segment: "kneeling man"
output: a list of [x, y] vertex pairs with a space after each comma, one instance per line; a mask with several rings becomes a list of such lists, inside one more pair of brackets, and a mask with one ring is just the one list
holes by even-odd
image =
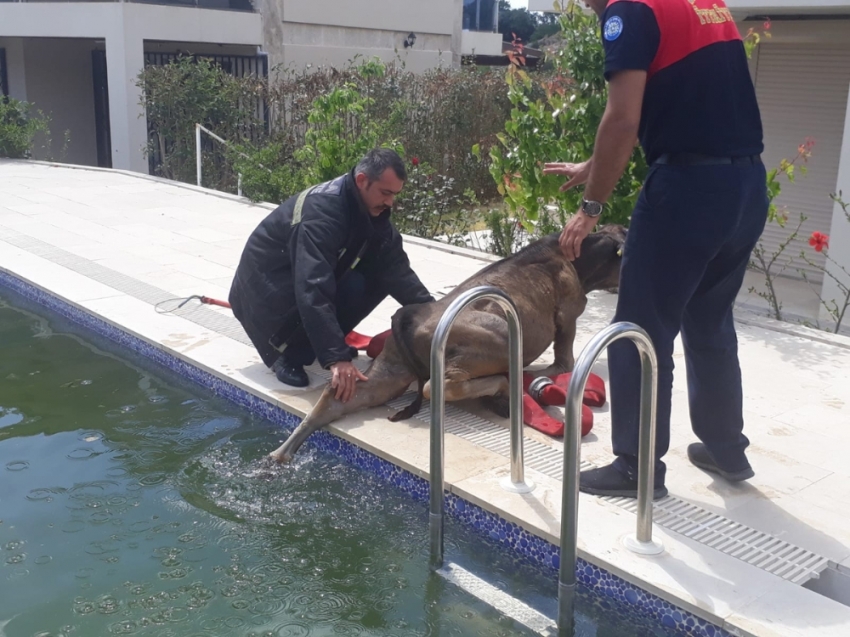
[[346, 401], [353, 395], [356, 380], [367, 380], [351, 362], [357, 351], [346, 344], [345, 336], [389, 294], [402, 306], [435, 301], [410, 266], [400, 235], [390, 223], [390, 210], [406, 179], [406, 170], [400, 156], [390, 149], [372, 149], [352, 171], [331, 181], [309, 188], [285, 201], [259, 224], [247, 241], [228, 297], [234, 312], [266, 365], [287, 385], [303, 387], [310, 383], [304, 368], [317, 358], [322, 367], [333, 371], [332, 385], [337, 389], [337, 398]]

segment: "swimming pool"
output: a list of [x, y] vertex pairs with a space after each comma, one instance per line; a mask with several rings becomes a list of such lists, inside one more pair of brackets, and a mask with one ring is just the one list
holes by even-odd
[[[519, 635], [532, 633], [428, 572], [427, 505], [373, 474], [311, 447], [290, 467], [269, 466], [263, 456], [283, 436], [276, 424], [252, 415], [161, 368], [0, 288], [0, 471], [3, 477], [0, 493], [0, 582], [0, 635], [117, 634], [195, 635], [210, 634], [281, 635], [360, 634], [389, 635], [458, 634]], [[447, 555], [554, 617], [556, 587], [555, 574], [505, 553], [486, 537], [450, 520], [446, 531]], [[579, 600], [581, 635], [660, 636], [677, 634], [639, 620], [630, 608], [583, 592]]]

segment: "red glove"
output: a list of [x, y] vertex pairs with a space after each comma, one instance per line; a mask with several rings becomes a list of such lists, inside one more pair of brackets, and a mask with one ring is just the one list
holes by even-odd
[[[537, 430], [552, 436], [560, 437], [564, 435], [564, 425], [563, 421], [556, 419], [551, 416], [530, 396], [526, 392], [523, 395], [523, 420], [525, 424]], [[581, 432], [582, 437], [586, 436], [592, 429], [593, 425], [593, 414], [589, 407], [582, 405]]]
[[391, 334], [393, 330], [388, 330], [373, 337], [370, 342], [366, 350], [368, 356], [373, 359], [377, 357], [383, 350], [386, 340]]
[[372, 338], [353, 331], [351, 331], [345, 338], [346, 345], [352, 346], [359, 350], [366, 350]]
[[346, 345], [352, 346], [359, 350], [365, 350], [368, 356], [373, 359], [377, 357], [383, 349], [387, 337], [391, 334], [391, 329], [384, 332], [373, 337], [366, 336], [352, 330], [345, 338]]

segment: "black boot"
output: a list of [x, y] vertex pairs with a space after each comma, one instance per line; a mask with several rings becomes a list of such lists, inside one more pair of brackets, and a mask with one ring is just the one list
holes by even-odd
[[[592, 495], [637, 498], [638, 483], [621, 472], [613, 464], [602, 467], [580, 472], [580, 491]], [[653, 492], [653, 501], [669, 495], [665, 485], [656, 485]]]
[[309, 376], [301, 365], [287, 364], [282, 356], [273, 365], [272, 370], [275, 374], [278, 380], [283, 383], [295, 387], [307, 387], [309, 384]]
[[692, 464], [701, 469], [707, 472], [713, 473], [721, 476], [730, 482], [739, 482], [751, 478], [755, 475], [753, 470], [745, 458], [742, 465], [738, 467], [722, 467], [717, 463], [703, 443], [693, 443], [688, 446], [687, 452], [688, 457]]

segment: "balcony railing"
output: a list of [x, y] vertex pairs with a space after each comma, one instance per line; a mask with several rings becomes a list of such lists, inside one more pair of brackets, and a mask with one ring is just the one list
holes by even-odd
[[498, 32], [498, 0], [464, 0], [463, 9], [463, 29], [472, 31], [493, 32]]
[[211, 9], [245, 11], [252, 12], [255, 10], [250, 0], [0, 0], [0, 3], [5, 2], [26, 2], [30, 3], [57, 2], [120, 2], [129, 1], [147, 4], [151, 4], [186, 7], [195, 7], [205, 9]]

